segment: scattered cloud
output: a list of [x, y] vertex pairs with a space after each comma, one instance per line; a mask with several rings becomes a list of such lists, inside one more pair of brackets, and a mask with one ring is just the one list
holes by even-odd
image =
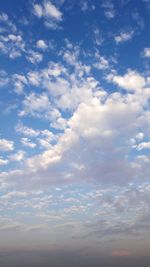
[[38, 40], [36, 44], [37, 48], [41, 49], [42, 50], [46, 50], [48, 47], [45, 41], [43, 40]]
[[125, 42], [132, 39], [133, 35], [134, 35], [134, 31], [130, 31], [128, 32], [122, 32], [118, 35], [115, 36], [114, 39], [117, 44]]
[[149, 59], [150, 55], [150, 48], [146, 47], [148, 48], [144, 48], [144, 57], [148, 57]]
[[104, 10], [104, 15], [105, 13], [106, 18], [111, 19], [113, 19], [115, 17], [116, 13], [115, 11], [113, 2], [108, 0], [104, 0], [106, 1], [103, 1], [102, 5], [101, 5]]
[[43, 4], [34, 4], [33, 7], [33, 11], [34, 15], [38, 17], [39, 18], [43, 18], [45, 26], [49, 27], [50, 28], [54, 29], [58, 28], [59, 23], [61, 22], [63, 17], [62, 13], [51, 1], [45, 0], [41, 3]]
[[14, 150], [14, 142], [7, 139], [0, 139], [0, 151], [3, 152], [10, 151]]
[[133, 91], [142, 89], [146, 84], [146, 81], [144, 77], [139, 73], [133, 70], [131, 70], [129, 69], [125, 75], [121, 76], [114, 73], [110, 74], [107, 76], [107, 80], [116, 84], [120, 87], [129, 91]]

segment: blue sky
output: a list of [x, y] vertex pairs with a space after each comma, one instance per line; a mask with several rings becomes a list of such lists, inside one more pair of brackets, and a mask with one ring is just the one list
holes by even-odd
[[3, 0], [0, 3], [0, 106], [1, 110], [0, 119], [0, 183], [1, 187], [0, 226], [1, 239], [0, 248], [12, 251], [19, 249], [25, 250], [59, 251], [65, 248], [66, 251], [75, 251], [80, 248], [83, 253], [92, 252], [111, 257], [132, 256], [148, 256], [150, 243], [149, 238], [150, 229], [149, 222], [150, 215], [149, 198], [150, 189], [149, 176], [150, 159], [149, 155], [150, 145], [150, 113], [149, 109], [150, 85], [149, 60], [150, 60], [149, 23], [150, 0], [125, 0], [115, 1], [111, 0], [97, 1], [84, 0], [74, 1], [65, 0], [53, 1], [45, 0], [41, 1]]

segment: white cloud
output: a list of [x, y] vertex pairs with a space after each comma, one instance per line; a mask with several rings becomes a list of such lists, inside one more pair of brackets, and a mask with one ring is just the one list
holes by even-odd
[[21, 150], [16, 153], [9, 156], [10, 161], [19, 161], [17, 162], [24, 160], [25, 154], [25, 152]]
[[0, 157], [0, 166], [7, 165], [9, 163], [8, 159], [3, 159], [5, 158]]
[[150, 47], [149, 49], [148, 47], [144, 49], [144, 57], [148, 57], [149, 59], [150, 55]]
[[44, 50], [46, 50], [48, 47], [45, 41], [43, 40], [38, 40], [36, 44], [37, 48]]
[[23, 101], [23, 109], [19, 114], [20, 116], [24, 116], [28, 114], [32, 116], [38, 116], [38, 113], [45, 111], [48, 109], [50, 109], [50, 104], [48, 96], [45, 94], [39, 94], [31, 93], [28, 95], [26, 95], [25, 99]]
[[58, 24], [62, 19], [62, 13], [51, 1], [45, 0], [44, 0], [42, 4], [34, 4], [33, 7], [33, 12], [38, 18], [42, 18], [44, 19], [44, 23], [47, 27], [55, 29], [58, 28]]
[[14, 74], [13, 76], [12, 74], [12, 83], [14, 87], [14, 91], [18, 94], [22, 94], [23, 92], [23, 88], [24, 90], [25, 85], [27, 85], [27, 80], [25, 76], [23, 75], [18, 74]]
[[42, 6], [38, 4], [34, 4], [33, 9], [35, 15], [39, 18], [41, 18], [43, 15], [43, 7]]
[[33, 51], [34, 50], [30, 50], [27, 55], [26, 57], [28, 61], [32, 62], [30, 63], [36, 64], [42, 61], [43, 59], [43, 55], [41, 53]]
[[7, 72], [3, 70], [0, 70], [0, 87], [2, 87], [8, 84], [9, 80]]
[[0, 39], [0, 53], [1, 53], [7, 56], [11, 59], [14, 59], [21, 56], [25, 51], [25, 43], [23, 39], [23, 35], [21, 31], [18, 30], [16, 26], [12, 23], [7, 14], [3, 13], [0, 16], [0, 28], [1, 32]]
[[100, 70], [104, 70], [109, 68], [109, 61], [103, 56], [102, 56], [98, 53], [95, 54], [96, 59], [96, 63], [93, 64], [94, 67]]
[[80, 3], [81, 10], [84, 12], [96, 10], [94, 9], [96, 8], [94, 3], [84, 0], [81, 0]]
[[4, 23], [4, 24], [1, 29], [2, 29], [2, 32], [8, 32], [15, 33], [17, 32], [17, 28], [16, 27], [9, 18], [7, 14], [5, 13], [1, 13], [0, 16], [0, 22]]
[[103, 9], [104, 7], [104, 13], [107, 18], [110, 19], [114, 18], [116, 14], [113, 3], [109, 0], [105, 0], [102, 4], [103, 5], [101, 5]]
[[102, 32], [98, 29], [100, 28], [96, 28], [94, 29], [95, 41], [96, 45], [98, 45], [98, 46], [102, 44], [104, 40], [103, 40], [102, 36]]
[[33, 71], [32, 72], [28, 72], [27, 77], [30, 84], [35, 86], [39, 86], [41, 78], [39, 72]]
[[114, 37], [114, 38], [116, 42], [116, 43], [120, 43], [128, 41], [128, 40], [132, 39], [134, 32], [135, 31], [131, 31], [129, 32], [122, 32], [118, 35]]
[[139, 151], [145, 149], [150, 149], [150, 142], [143, 142], [139, 144], [136, 146], [136, 149]]
[[59, 21], [62, 19], [62, 13], [58, 10], [59, 9], [50, 2], [52, 1], [46, 1], [48, 0], [44, 1], [44, 7], [45, 11], [44, 9], [45, 15], [47, 17], [49, 17]]
[[35, 148], [37, 146], [34, 142], [30, 142], [32, 141], [28, 138], [21, 138], [21, 142], [23, 146], [31, 148]]
[[22, 125], [24, 124], [19, 123], [15, 128], [15, 129], [17, 132], [22, 134], [26, 136], [33, 137], [37, 137], [40, 133], [40, 131], [38, 130], [33, 130], [35, 129]]
[[144, 138], [144, 133], [143, 132], [139, 132], [135, 137], [136, 140], [138, 141], [142, 141]]
[[114, 73], [107, 76], [107, 80], [112, 82], [118, 85], [118, 86], [130, 91], [136, 91], [142, 88], [146, 85], [146, 81], [144, 77], [139, 73], [133, 70], [128, 70], [126, 74], [122, 76], [118, 75], [117, 75]]
[[0, 139], [0, 151], [6, 152], [4, 151], [10, 151], [14, 150], [14, 142], [6, 139]]

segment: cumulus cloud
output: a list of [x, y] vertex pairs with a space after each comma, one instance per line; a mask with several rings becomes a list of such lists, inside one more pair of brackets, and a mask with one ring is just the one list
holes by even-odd
[[0, 139], [0, 151], [4, 152], [9, 151], [15, 150], [14, 149], [14, 142], [7, 139]]
[[34, 50], [30, 50], [30, 52], [29, 50], [26, 57], [28, 61], [34, 64], [36, 64], [42, 61], [43, 59], [43, 55], [41, 53], [33, 51]]
[[103, 1], [102, 5], [101, 5], [103, 9], [104, 7], [104, 13], [107, 18], [110, 19], [114, 18], [116, 14], [114, 7], [113, 2], [108, 0], [104, 0], [106, 1]]
[[107, 80], [112, 82], [116, 84], [120, 87], [129, 91], [133, 91], [138, 90], [142, 88], [146, 85], [146, 81], [144, 77], [139, 73], [136, 71], [132, 70], [128, 70], [127, 73], [122, 76], [117, 74], [113, 73], [107, 76]]
[[43, 40], [38, 40], [36, 44], [37, 48], [41, 49], [42, 50], [46, 50], [48, 47], [45, 41]]
[[17, 161], [15, 162], [19, 161], [17, 162], [24, 160], [25, 154], [25, 152], [21, 150], [16, 153], [9, 156], [10, 161]]
[[7, 72], [4, 70], [0, 70], [0, 87], [3, 87], [9, 83], [9, 78]]
[[13, 24], [6, 13], [2, 13], [1, 15], [0, 13], [0, 27], [1, 31], [0, 42], [0, 53], [1, 53], [7, 56], [11, 59], [13, 60], [19, 57], [21, 57], [22, 53], [26, 52], [25, 51], [25, 42], [24, 42], [22, 33], [17, 28], [15, 24]]
[[42, 18], [44, 19], [44, 23], [47, 27], [55, 29], [58, 28], [58, 23], [62, 20], [62, 16], [63, 16], [61, 11], [50, 1], [46, 0], [44, 0], [42, 4], [34, 4], [33, 7], [33, 12], [38, 18]]
[[21, 137], [21, 142], [24, 147], [33, 148], [35, 148], [37, 145], [28, 138], [24, 137], [22, 139]]
[[145, 57], [149, 58], [150, 56], [150, 47], [149, 49], [148, 47], [144, 49], [144, 57]]
[[136, 146], [136, 149], [139, 151], [145, 149], [150, 149], [150, 142], [143, 142], [139, 144]]
[[3, 159], [5, 158], [0, 157], [0, 166], [6, 165], [10, 162], [9, 161], [8, 159]]
[[122, 43], [127, 41], [131, 39], [132, 39], [134, 32], [135, 31], [132, 31], [128, 32], [121, 32], [118, 36], [117, 34], [114, 38], [116, 43]]
[[27, 95], [24, 100], [23, 103], [23, 110], [18, 114], [21, 116], [25, 116], [23, 115], [29, 114], [34, 116], [38, 116], [39, 113], [42, 112], [46, 111], [50, 106], [50, 104], [48, 96], [45, 94], [39, 95], [41, 94], [30, 93], [32, 94]]

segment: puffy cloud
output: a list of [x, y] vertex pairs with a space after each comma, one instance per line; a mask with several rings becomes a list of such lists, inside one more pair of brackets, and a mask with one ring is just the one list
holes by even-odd
[[113, 1], [106, 0], [102, 3], [101, 7], [102, 6], [103, 9], [104, 7], [104, 13], [107, 18], [110, 19], [114, 18], [116, 14], [113, 3], [111, 2]]
[[34, 86], [39, 86], [40, 82], [40, 78], [41, 80], [39, 73], [35, 71], [31, 71], [33, 72], [28, 72], [27, 76], [29, 83], [30, 84]]
[[3, 70], [0, 70], [0, 87], [2, 87], [8, 84], [9, 80], [7, 72]]
[[6, 139], [0, 139], [0, 151], [4, 152], [9, 151], [15, 150], [14, 149], [14, 142]]
[[62, 19], [62, 13], [58, 10], [59, 9], [55, 7], [57, 6], [55, 6], [49, 1], [44, 1], [45, 16], [48, 17], [52, 18], [59, 21]]
[[0, 31], [5, 32], [10, 32], [15, 34], [17, 31], [17, 29], [14, 23], [11, 22], [13, 21], [11, 21], [6, 13], [1, 13], [0, 16], [0, 23], [4, 23], [3, 24], [1, 27], [3, 28], [1, 28], [2, 30]]
[[43, 40], [38, 40], [36, 44], [37, 48], [41, 49], [42, 50], [46, 50], [48, 47], [45, 41]]
[[23, 110], [18, 114], [21, 116], [26, 116], [24, 115], [28, 114], [32, 116], [35, 116], [45, 111], [50, 108], [50, 104], [48, 96], [45, 94], [38, 94], [32, 93], [28, 95], [27, 95], [23, 101]]
[[39, 4], [34, 4], [33, 9], [35, 15], [39, 18], [41, 18], [43, 15], [43, 7]]
[[[14, 59], [21, 56], [24, 51], [25, 53], [25, 43], [23, 39], [22, 34], [19, 30], [17, 30], [16, 26], [11, 22], [6, 14], [4, 15], [0, 17], [3, 17], [3, 20], [0, 20], [0, 25], [1, 27], [1, 22], [3, 22], [4, 30], [3, 28], [2, 33], [0, 37], [0, 52], [6, 55], [11, 59]], [[6, 19], [4, 19], [5, 18], [6, 16]]]
[[25, 76], [23, 75], [18, 74], [14, 74], [13, 76], [12, 74], [12, 82], [14, 87], [14, 91], [18, 94], [22, 94], [23, 92], [23, 88], [24, 90], [25, 85], [27, 85], [27, 80]]
[[150, 149], [150, 142], [143, 142], [139, 144], [136, 146], [136, 149], [139, 151], [145, 149]]
[[150, 55], [150, 47], [149, 49], [148, 47], [144, 49], [144, 57], [148, 57], [149, 59]]
[[94, 67], [100, 70], [104, 70], [109, 68], [109, 62], [105, 57], [100, 55], [99, 55], [97, 52], [95, 56], [96, 58], [96, 63], [93, 64]]
[[132, 31], [128, 32], [121, 32], [118, 36], [117, 34], [114, 38], [116, 43], [120, 43], [125, 42], [131, 39], [132, 39], [134, 32], [135, 31]]
[[10, 162], [9, 161], [8, 159], [3, 159], [5, 158], [0, 157], [0, 166], [6, 165]]
[[33, 51], [34, 50], [30, 50], [27, 55], [26, 57], [28, 61], [34, 64], [36, 64], [42, 61], [43, 59], [43, 55], [41, 53]]
[[47, 27], [55, 29], [58, 28], [58, 24], [62, 19], [62, 13], [51, 1], [45, 0], [44, 0], [42, 4], [34, 4], [33, 7], [33, 12], [38, 18], [42, 18], [44, 19], [44, 23]]
[[114, 73], [111, 74], [107, 76], [107, 80], [112, 82], [118, 85], [118, 86], [123, 88], [129, 91], [134, 91], [138, 90], [142, 88], [146, 85], [146, 81], [144, 77], [139, 73], [133, 70], [128, 70], [127, 73], [122, 76], [121, 75], [117, 75]]
[[24, 160], [25, 154], [25, 152], [21, 150], [16, 153], [9, 156], [10, 161], [19, 161], [17, 162]]
[[30, 137], [37, 137], [40, 133], [40, 131], [38, 130], [33, 130], [35, 129], [22, 125], [24, 124], [19, 123], [15, 128], [17, 132]]
[[35, 148], [37, 145], [35, 143], [31, 142], [32, 141], [28, 138], [24, 138], [26, 137], [22, 138], [21, 137], [21, 142], [23, 146], [30, 148]]

